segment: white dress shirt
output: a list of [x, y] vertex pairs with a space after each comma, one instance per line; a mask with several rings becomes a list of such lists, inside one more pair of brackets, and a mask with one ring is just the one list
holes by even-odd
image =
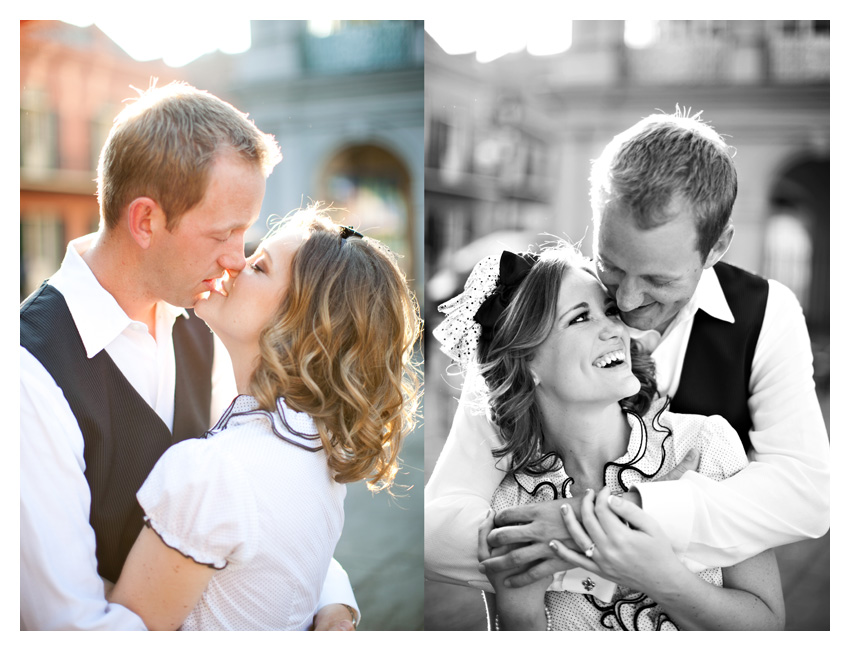
[[[750, 464], [737, 475], [719, 483], [689, 471], [677, 482], [642, 483], [639, 487], [644, 510], [658, 520], [683, 562], [693, 571], [733, 565], [764, 550], [803, 539], [821, 537], [829, 528], [829, 443], [813, 380], [811, 346], [801, 307], [791, 291], [771, 279], [765, 314], [752, 365], [749, 406], [752, 419]], [[425, 490], [425, 578], [490, 590], [488, 581], [477, 569], [477, 526], [485, 518], [491, 498], [505, 473], [494, 460], [490, 451], [502, 443], [484, 414], [468, 406], [480, 377], [468, 377], [449, 435]], [[713, 268], [704, 272], [693, 296], [662, 337], [648, 333], [646, 344], [653, 345], [660, 389], [673, 397], [677, 389], [695, 312], [699, 309], [730, 322], [733, 318]]]
[[[91, 496], [84, 472], [84, 438], [65, 396], [45, 368], [26, 349], [20, 347], [20, 498], [20, 622], [22, 630], [145, 630], [142, 620], [129, 610], [105, 600], [103, 580], [98, 576], [94, 532], [89, 523]], [[174, 321], [186, 312], [161, 302], [156, 309], [156, 340], [150, 335], [145, 324], [131, 320], [97, 280], [81, 256], [94, 238], [90, 235], [69, 243], [61, 268], [48, 282], [63, 294], [90, 359], [104, 348], [131, 384], [171, 429], [173, 422], [176, 373], [171, 332]], [[214, 423], [237, 393], [230, 360], [223, 345], [215, 338], [210, 424]], [[333, 561], [320, 605], [340, 602], [356, 606], [348, 579], [340, 565]]]

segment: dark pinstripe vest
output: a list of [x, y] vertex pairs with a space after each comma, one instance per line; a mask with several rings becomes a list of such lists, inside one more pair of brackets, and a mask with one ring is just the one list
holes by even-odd
[[[20, 310], [20, 342], [47, 370], [62, 390], [81, 429], [84, 440], [85, 475], [91, 491], [90, 522], [95, 532], [99, 575], [114, 582], [118, 579], [126, 557], [143, 524], [143, 513], [135, 498], [136, 493], [159, 458], [172, 443], [201, 436], [209, 428], [213, 339], [208, 327], [192, 313], [189, 319], [178, 317], [173, 328], [176, 377], [173, 435], [156, 413], [135, 390], [104, 350], [89, 359], [64, 298], [58, 290], [45, 283], [22, 304]], [[22, 437], [27, 434], [22, 425]]]
[[768, 294], [767, 280], [721, 261], [714, 267], [725, 296], [735, 319], [734, 325], [716, 319], [701, 310], [697, 311], [686, 352], [679, 386], [671, 404], [671, 412], [708, 415], [718, 414], [724, 416], [737, 431], [746, 450], [751, 448], [749, 432], [752, 426], [748, 402], [750, 396], [749, 385], [755, 348], [761, 330]]

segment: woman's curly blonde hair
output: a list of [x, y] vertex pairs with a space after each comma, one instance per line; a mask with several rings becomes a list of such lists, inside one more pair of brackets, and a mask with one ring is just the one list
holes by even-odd
[[273, 320], [260, 335], [260, 361], [250, 381], [250, 391], [264, 409], [273, 411], [278, 397], [283, 397], [290, 408], [311, 415], [316, 425], [336, 481], [346, 483], [366, 479], [372, 492], [391, 487], [398, 469], [398, 456], [403, 438], [414, 428], [421, 384], [419, 364], [413, 354], [421, 332], [418, 304], [393, 253], [379, 241], [356, 234], [343, 238], [344, 230], [316, 206], [290, 215], [273, 232], [294, 229], [304, 231], [304, 240], [293, 257], [289, 285]]

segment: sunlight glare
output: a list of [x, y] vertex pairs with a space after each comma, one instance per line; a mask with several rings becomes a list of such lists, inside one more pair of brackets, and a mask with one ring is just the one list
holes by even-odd
[[505, 55], [521, 51], [527, 46], [526, 30], [517, 25], [517, 21], [507, 17], [500, 17], [480, 24], [480, 28], [476, 35], [476, 59], [482, 63], [493, 61]]
[[[251, 42], [250, 21], [233, 19], [229, 17], [211, 18], [198, 18], [182, 20], [164, 21], [158, 16], [139, 16], [132, 20], [113, 18], [95, 20], [94, 24], [133, 58], [139, 61], [163, 59], [164, 63], [172, 67], [180, 67], [205, 54], [218, 50], [230, 54], [237, 54], [250, 48]], [[62, 18], [66, 22], [80, 26], [87, 26], [93, 22], [82, 15], [70, 19]], [[151, 34], [155, 34], [157, 38], [151, 38]]]
[[650, 46], [657, 38], [657, 21], [649, 20], [626, 20], [624, 30], [624, 41], [627, 46], [636, 49], [641, 49]]
[[477, 22], [472, 26], [461, 26], [457, 20], [427, 20], [424, 28], [447, 54], [456, 55], [476, 53], [476, 60], [482, 63], [488, 63], [508, 54], [519, 52], [525, 49], [533, 56], [545, 56], [562, 53], [570, 48], [572, 40], [572, 21], [554, 21], [521, 19], [511, 17]]
[[544, 21], [540, 20], [530, 32], [527, 47], [529, 54], [536, 56], [548, 56], [562, 53], [568, 50], [572, 43], [572, 21]]
[[460, 24], [460, 21], [448, 19], [433, 19], [425, 21], [425, 30], [447, 54], [454, 55], [467, 54], [475, 51], [476, 45], [474, 35], [470, 29]]

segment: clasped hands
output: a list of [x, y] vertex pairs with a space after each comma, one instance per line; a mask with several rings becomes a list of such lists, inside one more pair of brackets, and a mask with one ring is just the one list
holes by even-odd
[[[506, 587], [517, 588], [528, 586], [556, 573], [579, 567], [605, 577], [619, 584], [637, 588], [648, 580], [647, 570], [678, 561], [666, 536], [654, 519], [641, 510], [640, 494], [632, 490], [614, 497], [606, 486], [596, 496], [591, 489], [582, 496], [510, 507], [495, 514], [491, 512], [479, 526], [479, 572], [503, 580]], [[698, 467], [700, 456], [698, 449], [692, 449], [675, 468], [655, 481], [674, 481]], [[586, 552], [592, 545], [594, 550], [589, 557]]]
[[580, 567], [622, 585], [646, 591], [659, 568], [678, 562], [670, 544], [657, 522], [637, 505], [638, 496], [631, 493], [613, 497], [606, 486], [597, 494], [590, 490], [582, 497], [543, 502], [508, 508], [494, 515], [490, 513], [479, 528], [479, 569], [492, 580], [501, 581], [507, 588], [519, 588], [531, 585], [558, 572]]

